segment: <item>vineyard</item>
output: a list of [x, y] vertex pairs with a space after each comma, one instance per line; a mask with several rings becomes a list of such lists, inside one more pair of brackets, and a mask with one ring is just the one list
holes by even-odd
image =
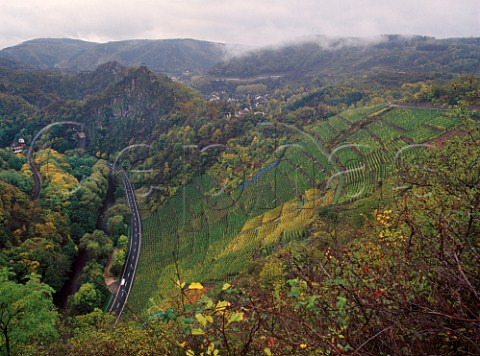
[[[440, 110], [378, 106], [348, 110], [330, 119], [307, 127], [303, 133], [291, 137], [278, 161], [269, 162], [259, 169], [261, 173], [232, 191], [225, 191], [207, 175], [200, 176], [182, 188], [155, 212], [143, 220], [143, 245], [137, 275], [130, 302], [134, 310], [145, 310], [151, 303], [158, 304], [170, 293], [176, 282], [176, 263], [183, 280], [207, 283], [227, 280], [247, 270], [250, 262], [261, 256], [270, 254], [278, 243], [283, 244], [302, 237], [308, 223], [313, 218], [318, 207], [333, 202], [335, 194], [338, 202], [352, 202], [371, 193], [401, 165], [419, 158], [427, 151], [426, 147], [419, 146], [455, 127], [459, 120], [447, 116]], [[342, 137], [342, 142], [334, 142], [337, 137]]]
[[380, 111], [385, 108], [385, 107], [384, 103], [379, 105], [373, 106], [355, 109], [350, 109], [343, 112], [342, 112], [341, 116], [352, 123], [359, 121], [360, 121], [366, 117], [367, 117]]
[[[144, 221], [143, 249], [136, 281], [132, 296], [132, 305], [141, 310], [152, 296], [155, 301], [163, 299], [162, 290], [167, 293], [174, 285], [175, 265], [176, 260], [185, 280], [217, 281], [227, 279], [244, 271], [258, 253], [264, 253], [274, 244], [280, 241], [287, 241], [300, 236], [323, 196], [309, 183], [309, 174], [314, 171], [313, 167], [304, 171], [305, 167], [294, 169], [285, 158], [280, 164], [240, 190], [228, 193], [222, 192], [218, 186], [215, 193], [211, 194], [212, 180], [205, 176], [199, 177], [193, 182], [185, 187], [157, 211]], [[158, 291], [156, 296], [152, 295], [152, 291]]]

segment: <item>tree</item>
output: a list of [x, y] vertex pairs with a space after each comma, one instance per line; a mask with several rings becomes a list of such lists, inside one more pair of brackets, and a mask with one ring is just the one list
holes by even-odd
[[0, 352], [10, 355], [20, 349], [20, 347], [33, 342], [38, 345], [44, 345], [54, 340], [57, 335], [57, 331], [55, 327], [58, 320], [58, 314], [54, 307], [52, 296], [53, 289], [40, 281], [37, 275], [30, 275], [27, 284], [20, 284], [9, 279], [13, 275], [4, 267], [0, 272]]
[[91, 257], [96, 258], [102, 258], [107, 256], [111, 251], [113, 247], [113, 244], [109, 237], [101, 230], [94, 230], [94, 233], [86, 233], [80, 240], [79, 246], [87, 251]]
[[120, 275], [122, 269], [125, 262], [126, 254], [125, 250], [121, 249], [119, 249], [114, 253], [112, 257], [111, 272], [115, 275]]
[[109, 233], [113, 236], [115, 241], [120, 235], [127, 233], [128, 229], [128, 225], [124, 222], [124, 218], [120, 215], [117, 215], [113, 216], [107, 220], [107, 224]]
[[71, 230], [74, 237], [80, 237], [85, 233], [94, 229], [96, 224], [98, 211], [105, 197], [108, 186], [108, 179], [109, 169], [105, 161], [98, 161], [93, 167], [91, 176], [84, 180], [81, 185], [71, 197], [70, 200], [70, 205], [68, 208], [68, 213], [72, 226]]
[[73, 298], [71, 300], [70, 306], [73, 312], [78, 315], [82, 314], [86, 314], [92, 312], [96, 308], [102, 307], [101, 306], [103, 299], [102, 294], [97, 290], [93, 284], [89, 283], [84, 283], [80, 288], [78, 292], [74, 294]]
[[125, 263], [125, 261], [128, 249], [128, 237], [124, 235], [122, 235], [118, 238], [118, 242], [117, 244], [119, 249], [113, 254], [112, 261], [111, 272], [116, 275], [120, 274]]
[[31, 191], [33, 187], [32, 179], [14, 170], [2, 170], [0, 173], [0, 179], [7, 183], [16, 187], [22, 191], [27, 193]]
[[97, 261], [95, 260], [91, 260], [83, 267], [82, 274], [82, 283], [85, 283], [100, 284], [104, 283], [104, 266]]

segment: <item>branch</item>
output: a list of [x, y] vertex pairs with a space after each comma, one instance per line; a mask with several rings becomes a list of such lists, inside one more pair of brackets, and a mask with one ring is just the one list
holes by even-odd
[[454, 253], [454, 256], [457, 263], [458, 269], [463, 278], [470, 288], [470, 289], [475, 295], [478, 300], [479, 298], [477, 292], [468, 279], [465, 274], [462, 268], [461, 267], [458, 257], [456, 253]]
[[301, 325], [320, 340], [323, 340], [327, 342], [332, 348], [332, 350], [335, 350], [338, 354], [338, 350], [333, 343], [332, 343], [327, 339], [323, 336], [318, 334], [313, 328], [304, 321], [275, 311], [267, 310], [258, 307], [254, 307], [255, 311], [256, 310], [262, 311], [266, 313], [275, 315], [295, 322]]
[[354, 355], [358, 353], [358, 351], [368, 344], [371, 341], [377, 337], [381, 334], [394, 327], [393, 326], [393, 325], [382, 330], [368, 339], [355, 350], [354, 351], [352, 355]]
[[445, 314], [429, 310], [425, 310], [421, 311], [416, 311], [420, 313], [432, 315], [442, 317], [446, 319], [459, 321], [466, 322], [476, 323], [480, 323], [480, 318], [474, 319], [468, 319]]

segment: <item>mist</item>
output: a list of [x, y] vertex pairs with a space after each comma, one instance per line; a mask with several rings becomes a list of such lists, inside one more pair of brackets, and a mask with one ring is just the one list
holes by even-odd
[[[421, 35], [432, 36], [439, 38], [480, 36], [480, 7], [477, 0], [461, 0], [453, 2], [448, 0], [393, 0], [388, 2], [376, 0], [348, 1], [305, 0], [294, 3], [288, 0], [266, 0], [262, 2], [251, 0], [222, 2], [218, 0], [181, 0], [174, 2], [163, 0], [114, 1], [74, 0], [67, 2], [60, 2], [53, 0], [4, 1], [0, 15], [0, 48], [17, 44], [30, 39], [42, 37], [67, 37], [99, 42], [133, 39], [191, 38], [233, 44], [239, 49], [243, 46], [258, 47], [295, 41], [307, 36], [375, 38], [383, 34]], [[320, 40], [322, 46], [330, 46], [331, 42], [324, 43]]]

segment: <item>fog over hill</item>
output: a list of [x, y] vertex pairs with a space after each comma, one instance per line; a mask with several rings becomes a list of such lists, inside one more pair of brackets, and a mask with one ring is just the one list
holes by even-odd
[[422, 36], [411, 36], [387, 35], [374, 38], [332, 38], [321, 36], [310, 37], [298, 42], [290, 42], [278, 47], [268, 47], [250, 52], [223, 62], [210, 71], [212, 75], [222, 77], [255, 77], [269, 75], [277, 75], [293, 79], [304, 78], [313, 78], [327, 76], [349, 76], [370, 71], [436, 73], [480, 73], [480, 38], [464, 38], [438, 39]]
[[[177, 77], [187, 82], [195, 76], [204, 76], [203, 82], [229, 80], [256, 81], [268, 80], [290, 82], [324, 84], [362, 78], [383, 77], [382, 82], [415, 81], [441, 77], [447, 78], [455, 74], [480, 73], [480, 37], [440, 39], [422, 36], [385, 35], [367, 38], [320, 36], [302, 37], [295, 41], [290, 40], [266, 47], [256, 48], [189, 39], [151, 40], [131, 40], [103, 43], [88, 42], [74, 39], [35, 39], [0, 51], [0, 65], [9, 68], [57, 69], [77, 71], [92, 71], [98, 66], [107, 62], [115, 61], [125, 66], [145, 66], [154, 71]], [[223, 89], [214, 84], [209, 90]]]

